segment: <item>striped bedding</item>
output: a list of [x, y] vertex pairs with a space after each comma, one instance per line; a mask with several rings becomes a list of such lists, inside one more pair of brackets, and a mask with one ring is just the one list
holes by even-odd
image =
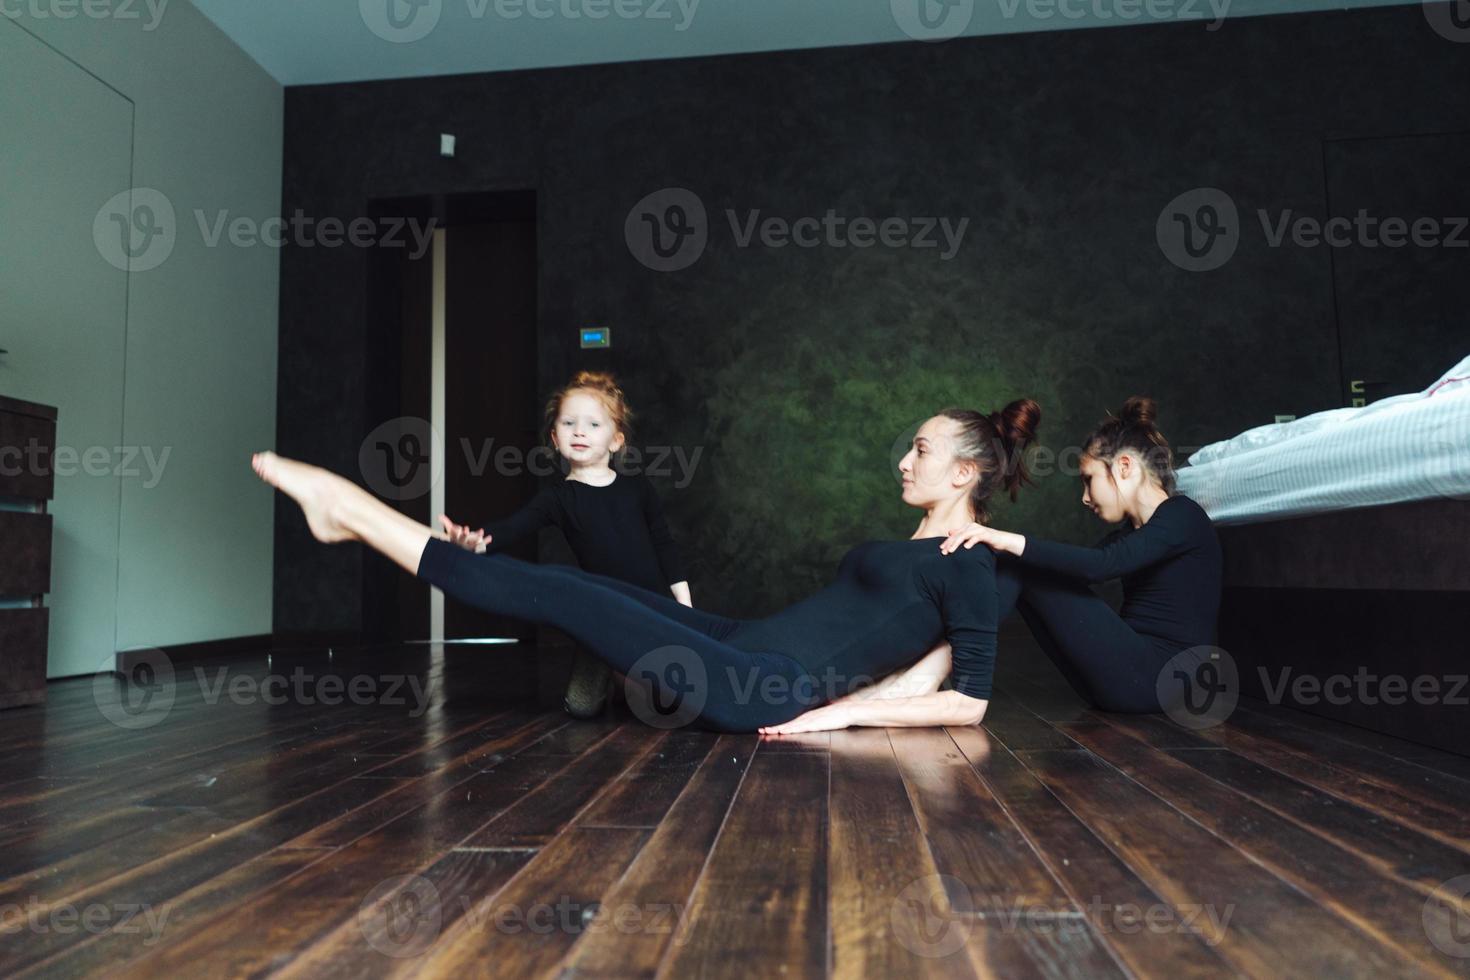
[[1470, 499], [1470, 360], [1468, 356], [1423, 392], [1384, 399], [1365, 407], [1330, 410], [1287, 423], [1259, 427], [1198, 450], [1178, 472], [1178, 489], [1196, 500], [1217, 524], [1241, 524], [1438, 497]]

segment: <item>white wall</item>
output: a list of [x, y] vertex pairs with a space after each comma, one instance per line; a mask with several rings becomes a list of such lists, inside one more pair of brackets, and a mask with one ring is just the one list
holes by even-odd
[[[88, 7], [39, 0], [3, 8], [18, 15], [0, 28], [25, 30], [132, 103], [131, 186], [159, 190], [176, 211], [175, 244], [160, 266], [126, 275], [126, 331], [121, 360], [120, 445], [138, 453], [131, 470], [116, 476], [118, 493], [115, 650], [271, 632], [273, 498], [248, 468], [249, 452], [274, 445], [279, 251], [267, 246], [210, 245], [197, 223], [196, 209], [212, 224], [220, 214], [262, 222], [279, 213], [283, 130], [283, 89], [194, 8], [183, 1], [99, 5], [111, 15], [98, 19], [80, 12]], [[59, 405], [63, 419], [79, 409], [36, 388], [25, 364], [13, 359], [0, 374], [0, 393]], [[108, 651], [52, 645], [50, 676], [90, 672]], [[56, 256], [58, 303], [76, 280], [66, 275], [67, 263], [99, 260], [89, 229], [85, 240], [72, 241]], [[49, 117], [65, 128], [70, 108], [60, 93], [50, 97], [43, 86], [29, 104], [31, 126]], [[0, 64], [0, 86], [23, 85], [15, 60]], [[0, 236], [24, 235], [25, 229], [0, 227]], [[58, 510], [58, 536], [71, 532]], [[86, 202], [92, 213], [103, 207], [105, 199]]]

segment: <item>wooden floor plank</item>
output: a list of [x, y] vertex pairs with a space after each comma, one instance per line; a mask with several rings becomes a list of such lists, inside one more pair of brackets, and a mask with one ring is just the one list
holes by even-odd
[[1017, 755], [1072, 811], [1082, 817], [1147, 884], [1174, 908], [1197, 909], [1219, 938], [1216, 950], [1237, 969], [1255, 976], [1281, 975], [1359, 977], [1402, 975], [1404, 960], [1373, 942], [1356, 929], [1317, 905], [1311, 898], [1216, 838], [1194, 821], [1083, 749], [1026, 751]]
[[827, 968], [828, 757], [821, 752], [756, 752], [692, 898], [681, 943], [672, 948], [657, 975], [661, 977], [709, 976], [718, 977], [782, 976], [792, 978], [825, 976]]
[[[1384, 873], [1354, 851], [1344, 848], [1210, 779], [1185, 764], [1101, 722], [1077, 722], [1064, 727], [1083, 746], [1245, 854], [1257, 860], [1315, 899], [1318, 905], [1341, 916], [1372, 937], [1380, 947], [1393, 949], [1402, 959], [1401, 969], [1419, 969], [1430, 975], [1453, 976], [1452, 963], [1427, 941], [1425, 894]], [[1436, 927], [1447, 931], [1452, 924], [1448, 919]]]
[[831, 738], [830, 849], [828, 894], [832, 937], [830, 955], [833, 976], [857, 978], [875, 976], [972, 977], [976, 973], [966, 953], [973, 922], [952, 908], [916, 817], [887, 731], [858, 729], [834, 733]]
[[942, 729], [893, 729], [889, 735], [915, 811], [940, 874], [976, 913], [1001, 912], [1021, 907], [1056, 915], [1075, 914], [1079, 911], [947, 733]]
[[636, 927], [623, 932], [608, 930], [583, 936], [569, 955], [565, 964], [574, 976], [638, 978], [653, 978], [671, 944], [688, 942], [688, 930], [694, 928], [690, 899], [757, 747], [757, 737], [752, 735], [721, 735], [668, 810], [624, 877], [606, 894], [606, 906], [643, 910]]
[[[1169, 905], [1153, 890], [1022, 764], [1008, 745], [986, 737], [976, 729], [949, 729], [960, 749], [1102, 939], [1137, 976], [1213, 979], [1238, 973], [1214, 950], [1219, 938], [1210, 932], [1208, 922], [1198, 922], [1195, 910]], [[1023, 744], [1049, 740], [1036, 738], [1029, 726], [1019, 726]], [[999, 734], [1003, 737], [1012, 726], [1006, 725]]]

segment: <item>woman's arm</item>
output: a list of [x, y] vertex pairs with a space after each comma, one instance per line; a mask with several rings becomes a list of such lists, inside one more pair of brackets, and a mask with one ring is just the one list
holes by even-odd
[[951, 648], [948, 642], [941, 642], [923, 657], [901, 670], [893, 672], [875, 683], [853, 690], [830, 703], [834, 704], [862, 700], [908, 698], [937, 692], [951, 670]]
[[988, 700], [974, 698], [953, 690], [944, 690], [912, 697], [887, 698], [834, 702], [805, 713], [789, 722], [759, 729], [762, 734], [786, 734], [838, 730], [849, 727], [923, 727], [979, 724], [988, 709]]

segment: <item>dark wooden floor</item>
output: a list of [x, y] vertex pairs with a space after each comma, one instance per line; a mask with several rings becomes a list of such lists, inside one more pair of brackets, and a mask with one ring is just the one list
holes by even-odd
[[[0, 976], [288, 976], [782, 976], [1217, 977], [1470, 975], [1469, 871], [1470, 760], [1298, 715], [1241, 707], [1224, 727], [1194, 735], [1160, 718], [1102, 716], [1085, 710], [1035, 652], [1010, 644], [999, 694], [983, 729], [861, 730], [778, 741], [646, 728], [623, 713], [586, 723], [499, 694], [494, 663], [518, 652], [494, 648], [308, 652], [232, 664], [221, 690], [217, 667], [185, 668], [145, 706], [120, 713], [120, 687], [78, 680], [53, 684], [48, 705], [0, 715]], [[427, 700], [389, 685], [407, 671], [427, 685]]]

